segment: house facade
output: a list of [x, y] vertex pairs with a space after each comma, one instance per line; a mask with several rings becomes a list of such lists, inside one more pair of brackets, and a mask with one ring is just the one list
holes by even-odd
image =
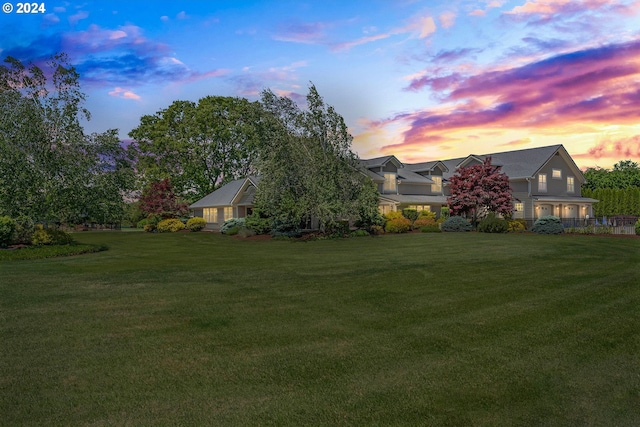
[[[439, 215], [442, 207], [446, 205], [449, 194], [449, 180], [458, 168], [480, 164], [488, 157], [509, 177], [513, 198], [513, 217], [531, 221], [546, 215], [554, 215], [567, 220], [585, 219], [593, 216], [593, 204], [598, 200], [582, 197], [581, 188], [586, 181], [582, 173], [562, 144], [551, 146], [463, 157], [412, 164], [403, 163], [393, 155], [361, 160], [362, 172], [376, 184], [380, 194], [379, 209], [382, 214], [407, 208], [432, 211]], [[195, 216], [200, 216], [206, 219], [209, 228], [218, 229], [226, 219], [244, 217], [252, 212], [254, 195], [260, 180], [256, 176], [232, 181], [190, 206]]]

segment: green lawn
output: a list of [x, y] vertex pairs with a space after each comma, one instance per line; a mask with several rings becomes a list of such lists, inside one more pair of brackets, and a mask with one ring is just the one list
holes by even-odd
[[0, 262], [0, 425], [6, 426], [309, 425], [481, 425], [638, 426], [640, 420], [640, 240], [609, 237], [463, 234], [418, 234], [305, 242], [239, 240], [211, 233], [148, 234], [142, 233], [91, 232], [75, 234], [80, 243], [108, 245], [109, 251], [64, 258]]

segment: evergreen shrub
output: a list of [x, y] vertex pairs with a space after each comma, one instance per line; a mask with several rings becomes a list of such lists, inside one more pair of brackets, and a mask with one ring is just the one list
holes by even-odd
[[71, 235], [61, 230], [51, 229], [38, 229], [34, 231], [31, 237], [31, 243], [36, 246], [49, 245], [67, 245], [73, 243], [73, 239]]
[[640, 219], [638, 219], [638, 220], [635, 224], [635, 233], [636, 235], [640, 235]]
[[[225, 221], [220, 230], [221, 234], [228, 234], [228, 231], [232, 229], [237, 227], [238, 229], [245, 226], [245, 218], [232, 218], [226, 221]], [[236, 232], [237, 234], [237, 229]]]
[[359, 229], [350, 233], [350, 236], [353, 237], [361, 237], [370, 236], [369, 232], [363, 229]]
[[479, 232], [490, 233], [506, 233], [509, 227], [508, 223], [505, 219], [497, 218], [494, 213], [489, 213], [486, 217], [479, 222], [478, 229]]
[[193, 232], [197, 232], [203, 230], [206, 226], [206, 221], [204, 218], [198, 217], [193, 217], [188, 220], [186, 224], [186, 228]]
[[431, 211], [425, 210], [421, 211], [418, 217], [418, 219], [433, 219], [434, 223], [436, 220], [436, 213]]
[[406, 208], [402, 210], [402, 214], [405, 218], [409, 219], [412, 223], [416, 220], [417, 220], [419, 216], [419, 212], [416, 209]]
[[252, 213], [245, 218], [245, 226], [253, 231], [257, 234], [269, 234], [272, 228], [273, 220], [263, 215], [259, 209], [254, 209]]
[[444, 221], [441, 225], [441, 230], [447, 232], [463, 232], [472, 230], [472, 226], [469, 221], [459, 216], [451, 216]]
[[561, 221], [558, 217], [551, 215], [547, 215], [549, 216], [544, 216], [536, 220], [531, 230], [536, 233], [541, 234], [559, 234], [564, 232], [564, 228]]
[[12, 242], [13, 237], [16, 230], [16, 223], [13, 219], [8, 216], [0, 216], [0, 246], [7, 245]]
[[277, 219], [273, 221], [271, 233], [272, 237], [289, 238], [296, 237], [300, 237], [302, 234], [298, 223], [288, 219]]
[[157, 224], [157, 228], [158, 232], [176, 232], [184, 229], [185, 227], [184, 223], [178, 219], [173, 218], [171, 219], [166, 219], [161, 221]]

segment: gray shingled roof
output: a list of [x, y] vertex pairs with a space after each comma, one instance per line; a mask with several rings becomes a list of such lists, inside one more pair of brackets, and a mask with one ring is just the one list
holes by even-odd
[[[549, 146], [488, 154], [478, 155], [473, 155], [483, 161], [486, 157], [492, 157], [492, 164], [499, 165], [502, 167], [502, 171], [511, 179], [533, 177], [536, 173], [559, 149], [563, 148], [562, 144]], [[443, 162], [450, 171], [443, 176], [447, 179], [454, 174], [459, 164], [465, 160], [468, 156], [454, 159], [443, 160]], [[414, 165], [408, 165], [412, 170]]]
[[[215, 191], [213, 192], [189, 206], [190, 209], [198, 208], [231, 206], [238, 193], [242, 188], [246, 181], [249, 180], [256, 186], [259, 181], [259, 177], [250, 177], [232, 181], [224, 185]], [[251, 204], [253, 197], [251, 197], [251, 200], [245, 200], [243, 199], [241, 204]]]

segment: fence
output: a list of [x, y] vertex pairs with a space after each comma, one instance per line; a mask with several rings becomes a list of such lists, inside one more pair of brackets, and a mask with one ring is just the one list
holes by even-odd
[[[586, 234], [635, 234], [635, 225], [638, 220], [638, 216], [618, 215], [616, 216], [592, 218], [561, 218], [564, 227], [566, 232], [570, 232]], [[527, 225], [527, 229], [531, 229], [536, 219], [526, 219]]]

